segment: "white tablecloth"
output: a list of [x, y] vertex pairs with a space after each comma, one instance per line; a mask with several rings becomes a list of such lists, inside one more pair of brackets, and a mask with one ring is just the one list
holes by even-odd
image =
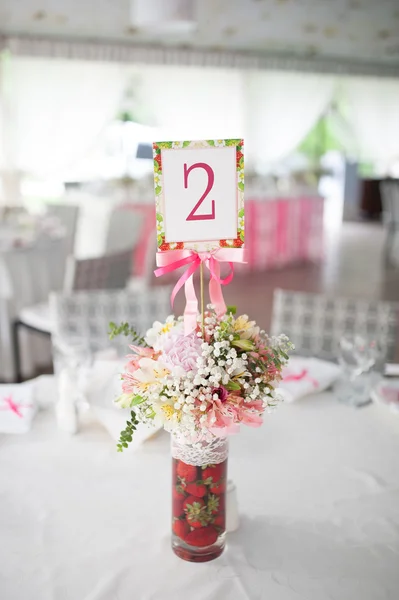
[[[66, 238], [51, 238], [43, 235], [35, 244], [23, 248], [0, 251], [0, 380], [11, 381], [15, 379], [12, 345], [11, 325], [22, 308], [37, 303], [47, 301], [50, 290], [58, 290], [62, 288], [65, 267], [67, 243]], [[36, 338], [34, 345], [32, 345], [34, 338], [25, 331], [21, 334], [22, 360], [23, 371], [25, 376], [33, 376], [36, 364], [48, 364], [51, 359], [48, 345], [44, 345], [42, 340]]]
[[29, 435], [0, 436], [0, 597], [5, 600], [328, 600], [397, 600], [399, 584], [399, 419], [378, 405], [356, 410], [338, 404], [329, 392], [282, 406], [260, 430], [245, 429], [231, 441], [229, 472], [237, 486], [242, 524], [237, 532], [228, 535], [228, 548], [221, 558], [206, 564], [191, 564], [178, 559], [170, 549], [170, 462], [167, 435], [163, 433], [132, 454], [116, 454], [113, 441], [97, 424], [87, 425], [75, 438], [56, 430], [52, 411], [40, 412]]

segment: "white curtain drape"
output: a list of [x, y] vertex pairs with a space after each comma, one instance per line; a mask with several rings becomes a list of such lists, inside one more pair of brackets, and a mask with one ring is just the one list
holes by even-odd
[[247, 161], [254, 165], [257, 170], [263, 171], [267, 169], [274, 163], [284, 158], [295, 149], [316, 122], [328, 105], [332, 98], [336, 77], [332, 76], [302, 73], [251, 71], [245, 77], [246, 131], [246, 149]]
[[[65, 178], [66, 174], [72, 174], [78, 179], [98, 178], [100, 160], [94, 160], [93, 156], [104, 149], [99, 140], [100, 134], [112, 121], [121, 107], [121, 100], [127, 88], [132, 91], [133, 112], [143, 124], [153, 128], [154, 136], [165, 139], [180, 139], [246, 137], [246, 165], [260, 172], [268, 170], [295, 150], [332, 100], [338, 80], [337, 76], [284, 71], [249, 70], [188, 66], [152, 65], [136, 65], [55, 59], [7, 57], [3, 86], [5, 101], [3, 112], [6, 118], [0, 151], [0, 165], [8, 190], [12, 189], [17, 177], [26, 174], [44, 178]], [[348, 98], [350, 107], [349, 121], [362, 159], [385, 161], [396, 159], [399, 154], [399, 80], [363, 77], [340, 77], [343, 94]]]
[[83, 61], [78, 61], [19, 58], [12, 58], [7, 70], [7, 80], [8, 101], [7, 114], [9, 121], [5, 134], [3, 161], [7, 169], [40, 177], [55, 177], [62, 172], [63, 176], [68, 169], [73, 169], [91, 148], [105, 125], [114, 118], [123, 92], [126, 80], [126, 71], [121, 65], [109, 63], [94, 63]]
[[141, 66], [130, 70], [130, 76], [138, 83], [135, 91], [137, 104], [145, 109], [143, 119], [147, 125], [155, 126], [164, 139], [207, 139], [235, 137], [242, 137], [244, 133], [244, 118], [245, 110], [243, 94], [242, 75], [240, 71], [226, 69], [191, 67], [149, 66]]
[[9, 162], [10, 155], [8, 144], [10, 137], [9, 133], [11, 129], [10, 108], [12, 104], [12, 100], [8, 84], [9, 80], [8, 73], [9, 73], [10, 57], [8, 52], [0, 52], [0, 206], [5, 203], [12, 204], [18, 204], [20, 197], [20, 179], [19, 174]]
[[399, 79], [394, 79], [349, 77], [344, 79], [343, 84], [348, 101], [350, 114], [349, 118], [352, 125], [358, 152], [359, 160], [372, 161], [388, 164], [392, 161], [399, 161]]
[[[333, 98], [338, 76], [284, 71], [248, 70], [209, 67], [105, 63], [59, 59], [25, 58], [7, 55], [0, 66], [0, 99], [3, 122], [0, 143], [0, 169], [8, 202], [15, 196], [20, 177], [26, 174], [49, 179], [75, 178], [80, 179], [96, 178], [104, 172], [100, 167], [104, 146], [99, 139], [100, 134], [112, 121], [121, 107], [121, 98], [128, 87], [133, 93], [133, 112], [143, 124], [154, 128], [154, 136], [165, 139], [178, 139], [246, 137], [246, 165], [261, 172], [268, 170], [295, 150]], [[363, 77], [342, 77], [340, 81], [342, 92], [348, 99], [350, 108], [349, 121], [360, 159], [387, 162], [399, 158], [399, 81], [394, 79]]]

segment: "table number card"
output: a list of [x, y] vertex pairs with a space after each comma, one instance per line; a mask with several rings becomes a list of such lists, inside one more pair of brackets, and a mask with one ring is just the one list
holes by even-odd
[[167, 142], [157, 142], [153, 144], [154, 164], [154, 181], [156, 200], [157, 238], [158, 251], [191, 249], [199, 252], [210, 251], [222, 248], [242, 248], [244, 244], [244, 169], [243, 140], [238, 139]]

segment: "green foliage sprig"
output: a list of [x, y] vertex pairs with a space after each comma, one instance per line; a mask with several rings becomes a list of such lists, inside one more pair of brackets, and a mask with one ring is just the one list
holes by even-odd
[[129, 443], [132, 442], [133, 434], [137, 427], [136, 427], [139, 422], [136, 418], [136, 414], [132, 409], [131, 414], [131, 420], [127, 420], [126, 428], [121, 432], [120, 437], [119, 443], [117, 445], [117, 452], [123, 452], [124, 449], [127, 448]]
[[120, 335], [129, 336], [131, 337], [132, 341], [144, 347], [148, 347], [143, 337], [138, 334], [137, 331], [126, 322], [123, 322], [119, 325], [113, 322], [109, 322], [109, 327], [110, 329], [108, 333], [110, 341], [111, 340]]

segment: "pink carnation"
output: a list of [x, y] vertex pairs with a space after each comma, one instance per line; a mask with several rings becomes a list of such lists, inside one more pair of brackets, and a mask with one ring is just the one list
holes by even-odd
[[197, 337], [195, 332], [186, 336], [182, 333], [172, 333], [166, 334], [162, 346], [162, 360], [165, 365], [170, 368], [177, 367], [182, 367], [186, 372], [198, 369], [197, 368], [197, 360], [201, 355], [201, 348], [202, 340]]

